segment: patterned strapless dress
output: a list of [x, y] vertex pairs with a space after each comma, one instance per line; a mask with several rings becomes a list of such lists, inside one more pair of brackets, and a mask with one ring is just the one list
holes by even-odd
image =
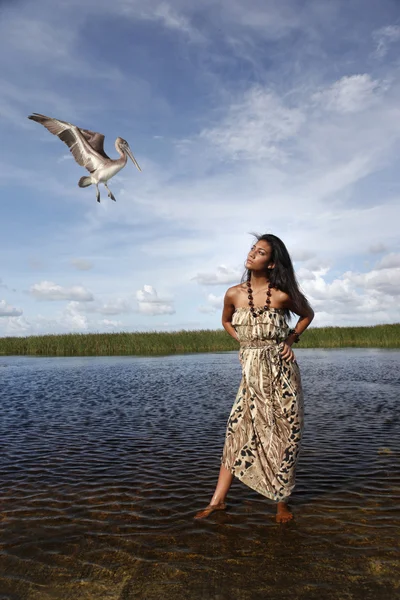
[[239, 357], [242, 367], [242, 379], [227, 424], [225, 441], [221, 462], [230, 472], [245, 484], [263, 495], [277, 502], [287, 500], [295, 486], [295, 475], [298, 456], [300, 451], [304, 420], [303, 395], [299, 368], [296, 361], [289, 362], [281, 358], [282, 343], [287, 337], [289, 329], [283, 310], [271, 308], [255, 319], [247, 307], [236, 308], [232, 318], [232, 325], [236, 331], [240, 341]]

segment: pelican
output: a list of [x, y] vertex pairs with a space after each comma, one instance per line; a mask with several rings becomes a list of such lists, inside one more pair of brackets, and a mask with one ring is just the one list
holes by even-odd
[[41, 124], [53, 134], [59, 137], [69, 148], [76, 162], [80, 165], [84, 167], [90, 172], [90, 176], [85, 176], [81, 177], [78, 183], [79, 187], [87, 187], [94, 184], [97, 190], [96, 198], [99, 203], [100, 201], [99, 183], [103, 183], [108, 192], [108, 197], [115, 201], [116, 199], [108, 187], [107, 182], [125, 166], [127, 161], [127, 156], [131, 159], [139, 171], [141, 170], [131, 150], [127, 141], [120, 137], [115, 140], [115, 147], [120, 156], [118, 159], [111, 159], [104, 151], [104, 136], [103, 134], [79, 128], [73, 124], [43, 115], [36, 113], [32, 113], [28, 118]]

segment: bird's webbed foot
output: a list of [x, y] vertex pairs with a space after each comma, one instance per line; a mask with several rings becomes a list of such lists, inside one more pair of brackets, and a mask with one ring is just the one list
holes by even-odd
[[116, 201], [116, 199], [111, 191], [105, 183], [105, 186], [108, 192], [108, 196], [111, 200]]

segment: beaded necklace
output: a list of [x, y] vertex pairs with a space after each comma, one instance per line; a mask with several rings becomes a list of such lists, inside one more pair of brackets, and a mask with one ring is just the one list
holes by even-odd
[[254, 308], [253, 295], [252, 296], [253, 291], [251, 287], [250, 278], [247, 280], [248, 294], [248, 299], [249, 299], [248, 303], [250, 307], [250, 310], [254, 318], [262, 314], [270, 308], [271, 296], [271, 291], [272, 287], [269, 281], [268, 286], [265, 303], [264, 307], [257, 309]]

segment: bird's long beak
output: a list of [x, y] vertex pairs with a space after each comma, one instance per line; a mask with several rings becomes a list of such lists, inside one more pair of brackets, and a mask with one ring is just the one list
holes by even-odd
[[126, 147], [126, 151], [128, 155], [132, 161], [139, 171], [141, 171], [141, 169], [134, 156], [132, 152], [129, 147]]

